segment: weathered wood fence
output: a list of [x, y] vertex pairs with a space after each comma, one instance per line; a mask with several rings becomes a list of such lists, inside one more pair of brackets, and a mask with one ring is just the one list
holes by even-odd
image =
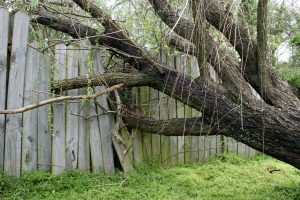
[[[107, 95], [103, 95], [92, 101], [72, 101], [56, 103], [49, 106], [43, 106], [21, 114], [7, 115], [0, 115], [0, 169], [9, 175], [19, 176], [24, 172], [29, 172], [37, 170], [46, 170], [58, 174], [64, 170], [79, 169], [87, 171], [104, 172], [109, 175], [115, 172], [115, 166], [119, 164], [125, 172], [131, 171], [135, 165], [145, 161], [158, 161], [164, 166], [173, 166], [177, 164], [198, 162], [210, 158], [219, 153], [229, 151], [245, 156], [251, 156], [256, 153], [253, 149], [232, 139], [220, 135], [214, 136], [201, 135], [197, 136], [177, 136], [167, 137], [134, 130], [128, 131], [124, 127], [120, 130], [120, 134], [126, 143], [127, 149], [118, 143], [111, 133], [115, 124], [115, 120], [108, 102]], [[100, 50], [87, 50], [87, 44], [83, 40], [77, 45], [81, 48], [60, 44], [56, 45], [54, 50], [55, 56], [49, 56], [36, 50], [37, 43], [28, 43], [28, 36], [29, 18], [23, 12], [17, 12], [10, 23], [8, 11], [0, 8], [0, 110], [18, 108], [44, 100], [55, 97], [49, 90], [51, 79], [57, 80], [84, 75], [88, 76], [96, 72], [104, 73], [105, 69], [102, 63]], [[201, 113], [156, 90], [146, 87], [132, 88], [130, 92], [132, 103], [137, 105], [137, 110], [140, 114], [158, 119], [183, 118], [200, 116]], [[178, 70], [182, 72], [182, 79], [186, 73], [196, 78], [199, 74], [196, 60], [185, 55], [171, 56], [161, 53], [161, 61], [171, 64]], [[105, 82], [102, 86], [91, 88], [71, 90], [59, 93], [59, 95], [70, 95], [87, 94], [93, 91], [105, 89]], [[12, 44], [8, 52], [9, 40], [9, 35], [13, 35]], [[212, 69], [211, 74], [215, 76]]]

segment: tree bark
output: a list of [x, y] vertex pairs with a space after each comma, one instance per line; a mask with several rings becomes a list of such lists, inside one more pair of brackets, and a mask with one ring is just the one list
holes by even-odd
[[[197, 82], [189, 76], [181, 74], [158, 61], [152, 62], [139, 47], [128, 45], [127, 36], [115, 32], [118, 27], [115, 23], [111, 24], [109, 18], [106, 17], [102, 25], [106, 26], [108, 37], [104, 35], [94, 38], [94, 42], [99, 43], [108, 47], [120, 55], [122, 59], [131, 64], [142, 74], [150, 80], [143, 83], [168, 95], [202, 112], [202, 123], [199, 128], [210, 128], [212, 133], [217, 132], [220, 134], [232, 137], [254, 148], [281, 160], [291, 164], [300, 169], [300, 113], [297, 109], [282, 110], [255, 99], [249, 87], [247, 89], [247, 82], [236, 67], [235, 61], [229, 60], [234, 66], [228, 64], [224, 70], [223, 82], [221, 86], [211, 83], [208, 87], [201, 82]], [[67, 20], [62, 20], [64, 26], [59, 26], [59, 19], [50, 18], [40, 12], [41, 18], [36, 19], [38, 22], [77, 38], [79, 37], [76, 28], [85, 28], [88, 33], [79, 31], [80, 36], [84, 37], [87, 33], [91, 36], [99, 33], [93, 29], [79, 24], [68, 23]], [[275, 106], [297, 106], [298, 102], [290, 102], [294, 98], [287, 89], [288, 97], [284, 98], [284, 87], [276, 86], [275, 90], [283, 93], [278, 97], [274, 96], [273, 102], [280, 101]], [[96, 6], [90, 2], [82, 0], [77, 2], [82, 3], [81, 7], [86, 10], [94, 17], [104, 17], [102, 11], [96, 12], [100, 9], [85, 9]], [[245, 104], [241, 104], [239, 98], [239, 94], [243, 94], [247, 100]], [[131, 114], [132, 120], [126, 122], [129, 124], [132, 122], [131, 126], [135, 127], [137, 118], [134, 118]], [[158, 63], [163, 73], [161, 73], [153, 66]], [[186, 33], [187, 29], [183, 30], [179, 29], [178, 33]], [[177, 122], [174, 126], [180, 128]], [[274, 92], [273, 95], [278, 95], [278, 92]], [[241, 106], [243, 106], [243, 112], [241, 112]], [[264, 137], [262, 137], [262, 131], [264, 131]], [[80, 81], [87, 83], [84, 79]], [[106, 82], [110, 85], [110, 80]], [[57, 81], [57, 85], [62, 84]], [[281, 101], [285, 99], [287, 103]], [[231, 87], [229, 83], [233, 83]]]

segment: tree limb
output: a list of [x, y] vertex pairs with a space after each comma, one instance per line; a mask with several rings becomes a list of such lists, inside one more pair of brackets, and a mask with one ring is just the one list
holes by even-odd
[[9, 110], [0, 110], [0, 114], [13, 114], [22, 113], [36, 108], [50, 104], [57, 102], [67, 101], [74, 100], [83, 100], [94, 99], [99, 96], [113, 91], [117, 89], [122, 88], [124, 85], [124, 83], [120, 83], [120, 84], [112, 86], [104, 90], [99, 91], [92, 95], [87, 95], [69, 96], [63, 96], [55, 98], [42, 101], [35, 104], [33, 104], [20, 108]]

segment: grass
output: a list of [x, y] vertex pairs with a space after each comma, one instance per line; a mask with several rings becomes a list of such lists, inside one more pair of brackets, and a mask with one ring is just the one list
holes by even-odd
[[[300, 199], [300, 171], [288, 165], [269, 157], [259, 156], [247, 160], [232, 154], [223, 154], [208, 162], [199, 164], [178, 166], [170, 169], [164, 169], [155, 164], [151, 164], [141, 166], [126, 177], [120, 172], [113, 176], [105, 176], [102, 174], [88, 174], [78, 171], [67, 172], [59, 176], [53, 176], [48, 173], [42, 172], [37, 172], [25, 175], [20, 180], [2, 175], [0, 177], [0, 199], [107, 199], [111, 200], [116, 199], [168, 199], [172, 200], [181, 199], [266, 199]], [[279, 170], [272, 173], [268, 172], [274, 169]]]

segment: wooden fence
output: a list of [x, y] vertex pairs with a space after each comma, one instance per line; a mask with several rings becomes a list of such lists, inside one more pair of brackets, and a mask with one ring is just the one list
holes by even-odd
[[[43, 106], [22, 114], [6, 115], [0, 115], [0, 169], [9, 175], [19, 176], [24, 172], [39, 170], [51, 171], [55, 174], [59, 174], [64, 170], [79, 169], [87, 171], [102, 172], [113, 174], [117, 165], [120, 165], [125, 172], [132, 171], [134, 166], [146, 161], [157, 161], [167, 167], [179, 164], [197, 162], [208, 159], [221, 152], [230, 151], [245, 156], [251, 156], [256, 153], [253, 149], [232, 139], [220, 135], [214, 136], [201, 135], [197, 136], [175, 136], [169, 137], [133, 130], [128, 131], [124, 126], [119, 132], [126, 144], [127, 148], [117, 142], [111, 133], [115, 125], [115, 120], [108, 102], [107, 95], [103, 95], [92, 101], [72, 101], [55, 103], [50, 106]], [[81, 48], [60, 44], [56, 45], [54, 51], [56, 55], [51, 57], [36, 50], [37, 46], [35, 42], [28, 44], [28, 36], [29, 18], [22, 12], [16, 12], [13, 21], [9, 22], [9, 14], [7, 10], [0, 8], [0, 110], [18, 108], [54, 97], [49, 88], [52, 79], [59, 80], [84, 75], [88, 76], [96, 72], [104, 73], [105, 69], [103, 65], [100, 50], [87, 50], [87, 45], [84, 40], [78, 44]], [[162, 119], [196, 117], [202, 115], [199, 112], [154, 89], [146, 87], [126, 89], [126, 94], [131, 96], [132, 102], [137, 107], [136, 111], [143, 115], [152, 117], [156, 119]], [[175, 66], [177, 70], [182, 72], [182, 79], [186, 73], [196, 78], [199, 73], [196, 60], [185, 55], [171, 56], [161, 53], [161, 60], [165, 63]], [[91, 88], [70, 90], [57, 95], [75, 95], [84, 94], [105, 89], [105, 83], [101, 86]], [[10, 50], [8, 52], [9, 35], [13, 35]]]

